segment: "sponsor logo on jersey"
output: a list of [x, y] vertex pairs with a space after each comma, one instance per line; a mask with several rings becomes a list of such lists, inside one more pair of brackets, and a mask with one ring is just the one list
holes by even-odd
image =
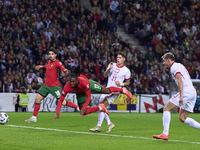
[[87, 84], [87, 88], [89, 88], [89, 84]]

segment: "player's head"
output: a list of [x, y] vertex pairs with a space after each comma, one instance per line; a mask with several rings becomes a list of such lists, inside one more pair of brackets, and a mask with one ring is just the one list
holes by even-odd
[[163, 65], [167, 68], [169, 68], [174, 61], [175, 61], [175, 57], [174, 56], [171, 52], [169, 52], [165, 53], [162, 57], [163, 61]]
[[53, 61], [56, 59], [57, 54], [57, 50], [55, 48], [51, 47], [49, 51], [49, 58], [52, 62]]
[[76, 66], [72, 67], [70, 77], [69, 82], [72, 88], [77, 87], [79, 83], [78, 78], [80, 75], [80, 66], [74, 67]]
[[124, 65], [124, 63], [126, 59], [126, 54], [123, 52], [119, 52], [117, 56], [117, 63], [119, 66]]

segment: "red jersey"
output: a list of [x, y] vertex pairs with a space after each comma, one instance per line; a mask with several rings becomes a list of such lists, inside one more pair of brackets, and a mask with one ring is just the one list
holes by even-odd
[[83, 75], [80, 75], [78, 78], [79, 82], [78, 86], [73, 88], [71, 86], [69, 82], [69, 80], [66, 84], [63, 89], [62, 94], [59, 100], [57, 107], [57, 114], [60, 114], [60, 110], [65, 97], [68, 94], [66, 93], [74, 92], [78, 94], [85, 94], [87, 98], [85, 103], [82, 109], [86, 109], [86, 108], [90, 102], [91, 98], [90, 84], [88, 79]]
[[45, 66], [44, 64], [43, 68], [46, 68], [46, 76], [45, 85], [48, 86], [52, 86], [50, 87], [55, 86], [60, 86], [60, 83], [58, 79], [58, 69], [62, 70], [63, 72], [67, 70], [68, 69], [65, 69], [61, 62], [58, 60], [54, 60], [56, 61], [52, 62], [49, 60], [47, 65]]

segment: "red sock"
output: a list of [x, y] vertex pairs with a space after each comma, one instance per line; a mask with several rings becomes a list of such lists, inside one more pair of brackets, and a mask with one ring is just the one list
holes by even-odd
[[37, 117], [38, 112], [40, 108], [40, 104], [36, 103], [35, 104], [34, 109], [33, 116]]
[[109, 87], [111, 93], [115, 92], [119, 92], [123, 93], [123, 89], [122, 88], [114, 87]]
[[87, 107], [87, 110], [85, 114], [83, 115], [87, 115], [94, 112], [99, 111], [99, 107], [98, 106], [96, 107]]
[[77, 109], [79, 107], [70, 101], [67, 101], [67, 106], [70, 107]]

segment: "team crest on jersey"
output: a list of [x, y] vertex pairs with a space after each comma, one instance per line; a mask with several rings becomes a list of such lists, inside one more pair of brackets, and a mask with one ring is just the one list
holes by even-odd
[[50, 68], [54, 67], [53, 66], [53, 64], [52, 64]]
[[63, 65], [61, 64], [63, 63], [59, 62], [60, 65]]
[[62, 91], [62, 94], [65, 95], [65, 93], [66, 92]]
[[120, 71], [120, 69], [116, 68], [115, 71], [115, 73], [119, 73]]
[[89, 88], [89, 84], [87, 84], [87, 88]]

